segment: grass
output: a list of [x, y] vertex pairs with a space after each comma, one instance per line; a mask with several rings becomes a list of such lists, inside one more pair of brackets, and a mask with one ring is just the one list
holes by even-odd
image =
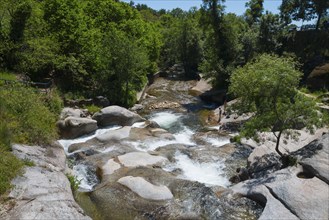
[[[0, 174], [0, 196], [10, 189], [11, 185], [10, 183], [13, 178], [20, 173], [20, 171], [23, 166], [23, 162], [16, 158], [10, 151], [11, 150], [10, 143], [10, 134], [6, 124], [2, 123], [3, 124], [0, 124]], [[3, 106], [0, 106], [0, 119], [1, 121], [1, 116], [3, 113]]]
[[12, 73], [1, 71], [0, 72], [0, 79], [9, 80], [16, 80], [16, 75]]
[[90, 114], [94, 115], [93, 114], [101, 110], [101, 107], [94, 105], [88, 105], [83, 107], [88, 110], [90, 113]]
[[0, 71], [0, 86], [2, 86], [6, 84], [6, 80], [13, 81], [17, 80], [16, 79], [16, 75], [8, 72]]
[[[0, 80], [0, 165], [0, 197], [10, 190], [11, 186], [11, 180], [21, 173], [22, 168], [25, 166], [35, 166], [34, 162], [28, 159], [20, 160], [13, 155], [11, 151], [11, 143], [29, 144], [33, 145], [34, 144], [44, 145], [50, 143], [58, 137], [55, 123], [62, 106], [62, 102], [58, 95], [54, 94], [50, 96], [39, 92], [36, 89], [30, 88], [20, 84], [15, 84], [15, 86], [7, 85]], [[15, 75], [4, 72], [0, 72], [0, 78], [11, 80], [15, 79]]]
[[11, 188], [11, 180], [15, 177], [21, 172], [21, 168], [24, 166], [23, 162], [16, 158], [12, 153], [5, 150], [0, 150], [1, 157], [0, 158], [0, 195], [4, 194], [5, 192]]
[[79, 188], [79, 186], [81, 182], [81, 180], [78, 180], [77, 177], [70, 174], [66, 174], [67, 177], [70, 183], [72, 192], [75, 193]]

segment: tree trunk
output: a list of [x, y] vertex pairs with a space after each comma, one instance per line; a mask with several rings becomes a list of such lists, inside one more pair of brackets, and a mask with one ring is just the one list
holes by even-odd
[[125, 94], [125, 104], [127, 108], [128, 106], [128, 94], [129, 90], [128, 92], [129, 84], [129, 82], [127, 78], [126, 81], [127, 79], [126, 84], [126, 86], [125, 91], [126, 89]]
[[280, 131], [277, 137], [277, 140], [275, 149], [276, 151], [280, 156], [281, 158], [283, 155], [284, 154], [280, 152], [279, 147], [280, 140], [282, 132], [283, 131]]
[[316, 30], [318, 30], [320, 23], [320, 21], [322, 17], [322, 13], [319, 13], [318, 15], [318, 19], [316, 25]]

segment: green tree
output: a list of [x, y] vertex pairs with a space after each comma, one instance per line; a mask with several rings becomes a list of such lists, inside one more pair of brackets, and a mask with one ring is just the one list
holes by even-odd
[[245, 13], [246, 20], [250, 26], [255, 23], [259, 21], [260, 17], [261, 17], [264, 10], [263, 6], [264, 0], [249, 0], [251, 1], [247, 2], [245, 6], [248, 7]]
[[277, 56], [264, 54], [253, 61], [240, 68], [236, 69], [232, 75], [229, 90], [231, 94], [239, 98], [237, 104], [233, 107], [238, 113], [249, 112], [253, 113], [252, 118], [246, 122], [241, 133], [245, 137], [257, 137], [257, 132], [264, 132], [268, 131], [273, 132], [276, 138], [276, 145], [275, 150], [281, 157], [283, 154], [279, 149], [280, 140], [283, 134], [291, 137], [295, 134], [289, 132], [298, 125], [303, 125], [312, 132], [315, 126], [321, 126], [321, 120], [314, 101], [298, 92], [297, 88], [302, 74], [296, 70], [297, 64], [292, 58], [281, 58]]
[[266, 14], [261, 17], [259, 28], [258, 45], [259, 49], [261, 52], [270, 53], [277, 53], [280, 49], [282, 44], [281, 41], [282, 33], [284, 25], [281, 23], [279, 15], [274, 14], [267, 11]]
[[291, 19], [294, 20], [304, 20], [308, 21], [317, 18], [316, 29], [318, 29], [322, 17], [328, 14], [329, 5], [329, 1], [327, 0], [283, 0], [281, 6], [280, 5], [281, 16], [285, 19], [287, 23], [290, 23]]
[[135, 41], [128, 38], [125, 33], [113, 27], [105, 37], [103, 43], [103, 49], [101, 53], [102, 61], [102, 68], [94, 76], [94, 80], [98, 89], [97, 91], [108, 96], [113, 103], [127, 106], [132, 106], [136, 100], [136, 91], [140, 91], [140, 90], [146, 82], [147, 56], [145, 49], [139, 47]]
[[205, 41], [204, 46], [204, 55], [202, 63], [200, 65], [199, 69], [207, 76], [215, 79], [214, 83], [216, 87], [227, 88], [228, 84], [228, 79], [232, 69], [233, 69], [233, 63], [236, 57], [236, 48], [234, 45], [234, 37], [232, 37], [232, 28], [229, 22], [226, 22], [224, 18], [224, 8], [222, 4], [225, 1], [215, 0], [204, 0], [201, 10], [202, 14], [201, 19], [201, 24], [204, 28]]

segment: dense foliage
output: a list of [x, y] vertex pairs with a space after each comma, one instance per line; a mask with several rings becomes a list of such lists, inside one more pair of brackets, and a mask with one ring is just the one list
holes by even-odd
[[[98, 95], [107, 96], [111, 103], [130, 106], [135, 102], [135, 94], [146, 84], [147, 74], [153, 74], [160, 68], [165, 68], [175, 63], [182, 63], [187, 77], [194, 78], [200, 70], [206, 77], [213, 79], [215, 86], [227, 88], [232, 71], [237, 67], [245, 64], [260, 53], [275, 53], [280, 55], [284, 52], [294, 52], [298, 55], [305, 52], [311, 56], [304, 56], [302, 62], [309, 61], [318, 55], [328, 56], [328, 48], [316, 47], [317, 42], [313, 42], [311, 48], [319, 48], [315, 52], [310, 49], [301, 51], [300, 47], [291, 48], [295, 37], [289, 30], [291, 20], [318, 18], [317, 28], [328, 13], [328, 1], [283, 1], [281, 8], [281, 16], [264, 11], [263, 0], [250, 0], [246, 5], [246, 13], [241, 16], [225, 13], [225, 0], [204, 0], [200, 9], [192, 8], [187, 12], [178, 8], [170, 11], [162, 10], [156, 11], [142, 4], [126, 3], [113, 0], [47, 0], [43, 1], [31, 0], [1, 0], [0, 19], [0, 68], [27, 74], [34, 80], [40, 81], [52, 77], [62, 93], [71, 93], [89, 98]], [[321, 38], [325, 39], [327, 35], [322, 33]]]
[[[201, 9], [191, 8], [188, 12], [177, 8], [170, 11], [162, 10], [157, 11], [142, 4], [126, 3], [116, 0], [0, 0], [0, 71], [14, 72], [20, 75], [27, 75], [34, 81], [53, 81], [58, 90], [48, 97], [32, 89], [20, 85], [14, 87], [6, 86], [3, 79], [16, 80], [12, 74], [0, 74], [0, 175], [0, 194], [8, 189], [10, 179], [17, 174], [22, 164], [10, 154], [10, 142], [45, 144], [56, 138], [55, 121], [62, 104], [58, 93], [65, 97], [79, 97], [92, 98], [99, 95], [106, 96], [112, 104], [131, 106], [136, 102], [136, 93], [142, 89], [147, 82], [147, 75], [177, 63], [183, 64], [186, 78], [197, 78], [200, 72], [207, 78], [211, 79], [215, 87], [226, 89], [230, 86], [231, 93], [241, 98], [240, 110], [255, 111], [255, 117], [246, 124], [245, 135], [253, 136], [257, 131], [273, 130], [279, 141], [282, 132], [291, 128], [297, 123], [303, 123], [310, 129], [312, 124], [317, 124], [314, 103], [298, 93], [296, 89], [300, 82], [301, 74], [291, 59], [278, 57], [288, 53], [293, 53], [300, 59], [305, 78], [318, 65], [328, 61], [329, 53], [329, 33], [327, 28], [329, 4], [329, 0], [283, 0], [279, 15], [264, 11], [263, 0], [250, 0], [246, 5], [246, 13], [241, 16], [225, 12], [225, 0], [203, 0]], [[291, 20], [309, 20], [317, 18], [316, 30], [302, 31], [291, 25]], [[88, 106], [93, 111], [97, 111], [98, 106]], [[271, 56], [262, 53], [277, 54]]]
[[276, 56], [264, 54], [253, 61], [247, 64], [243, 67], [235, 70], [231, 77], [231, 83], [229, 89], [230, 93], [239, 98], [238, 102], [234, 105], [234, 109], [240, 113], [253, 113], [253, 117], [247, 121], [241, 134], [248, 137], [253, 137], [257, 136], [258, 132], [272, 132], [277, 139], [276, 150], [281, 156], [283, 155], [279, 149], [280, 138], [284, 133], [288, 136], [294, 136], [288, 130], [305, 126], [308, 130], [313, 131], [314, 126], [320, 126], [322, 122], [321, 115], [317, 110], [314, 100], [300, 93], [297, 89], [302, 74], [296, 70], [297, 64], [292, 58], [286, 57], [280, 58]]

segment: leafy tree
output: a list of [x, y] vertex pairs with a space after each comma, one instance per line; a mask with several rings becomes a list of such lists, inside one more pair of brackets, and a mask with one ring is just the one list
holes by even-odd
[[109, 97], [112, 102], [120, 105], [129, 106], [133, 105], [136, 100], [136, 91], [139, 91], [143, 86], [146, 81], [147, 55], [144, 49], [138, 46], [136, 42], [128, 38], [125, 33], [113, 27], [109, 33], [105, 36], [103, 44], [103, 49], [101, 53], [103, 67], [95, 74], [94, 79], [98, 91], [102, 94], [104, 94]]
[[297, 64], [292, 58], [281, 58], [277, 56], [264, 54], [253, 61], [240, 68], [236, 69], [232, 75], [229, 90], [230, 93], [239, 98], [237, 104], [233, 107], [238, 113], [249, 112], [253, 113], [252, 118], [246, 122], [241, 133], [245, 137], [257, 137], [257, 132], [264, 132], [268, 131], [273, 132], [276, 138], [276, 145], [275, 150], [281, 157], [283, 154], [279, 149], [280, 140], [283, 134], [294, 138], [294, 133], [289, 132], [298, 125], [304, 125], [308, 130], [313, 131], [314, 125], [317, 126], [321, 125], [321, 120], [317, 111], [314, 101], [298, 92], [297, 88], [302, 74], [296, 70]]
[[327, 0], [283, 0], [281, 7], [280, 5], [281, 16], [285, 19], [287, 23], [290, 23], [291, 19], [294, 20], [304, 20], [308, 21], [317, 18], [316, 29], [318, 29], [322, 17], [328, 14], [329, 5], [329, 1]]
[[228, 79], [231, 71], [233, 67], [232, 64], [235, 58], [236, 54], [234, 43], [234, 39], [232, 36], [232, 32], [230, 24], [224, 20], [224, 8], [221, 3], [225, 1], [215, 0], [204, 0], [201, 10], [202, 14], [201, 20], [201, 24], [204, 28], [205, 33], [204, 56], [203, 62], [201, 63], [200, 68], [201, 71], [210, 77], [215, 78], [216, 87], [222, 87], [227, 88], [228, 84]]
[[176, 9], [174, 10], [182, 14], [173, 16], [172, 10], [168, 15], [161, 16], [163, 31], [162, 30], [164, 44], [162, 50], [162, 60], [165, 66], [169, 66], [175, 63], [182, 63], [185, 71], [186, 77], [194, 78], [196, 76], [196, 72], [201, 59], [202, 48], [201, 47], [201, 32], [200, 28], [198, 24], [198, 18], [197, 11], [182, 12]]
[[246, 20], [250, 26], [255, 23], [259, 21], [259, 20], [262, 15], [263, 10], [264, 10], [263, 6], [264, 0], [250, 0], [250, 1], [246, 3], [246, 7], [248, 7], [245, 13]]
[[269, 12], [265, 12], [267, 13], [261, 17], [259, 29], [258, 44], [258, 46], [261, 52], [270, 53], [277, 53], [279, 50], [281, 46], [281, 39], [283, 28], [283, 24], [281, 23], [279, 15], [276, 15]]
[[11, 25], [10, 34], [10, 39], [15, 42], [17, 42], [22, 41], [25, 25], [27, 21], [31, 14], [32, 9], [30, 4], [27, 2], [25, 2], [19, 5], [18, 5], [12, 16], [10, 24]]

